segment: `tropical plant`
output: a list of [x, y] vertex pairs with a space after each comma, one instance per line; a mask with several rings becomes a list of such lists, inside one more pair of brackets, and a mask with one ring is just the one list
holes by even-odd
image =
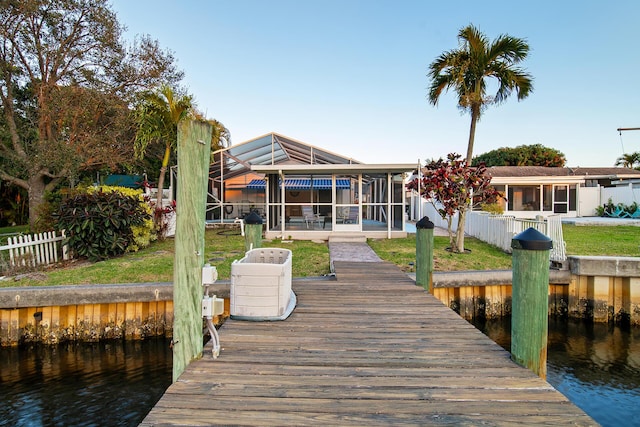
[[640, 152], [635, 152], [631, 153], [626, 153], [617, 159], [614, 166], [621, 166], [627, 168], [632, 168], [636, 167], [636, 165], [640, 166]]
[[136, 236], [136, 227], [149, 228], [151, 217], [148, 207], [142, 200], [140, 195], [126, 195], [116, 190], [110, 190], [104, 191], [100, 187], [95, 191], [87, 192], [77, 191], [69, 197], [61, 202], [58, 211], [53, 215], [56, 220], [56, 229], [61, 230], [66, 230], [68, 243], [70, 247], [78, 256], [87, 258], [92, 261], [107, 259], [124, 253], [132, 247], [144, 243], [139, 232]]
[[182, 94], [167, 85], [163, 85], [156, 91], [145, 93], [137, 107], [135, 115], [138, 127], [135, 142], [136, 156], [140, 159], [149, 154], [152, 148], [162, 146], [162, 161], [157, 185], [158, 195], [155, 203], [156, 211], [155, 220], [157, 225], [161, 224], [163, 218], [162, 193], [167, 168], [172, 154], [175, 150], [177, 145], [177, 127], [180, 120], [190, 117], [194, 119], [206, 122], [212, 125], [212, 135], [211, 148], [212, 152], [220, 148], [226, 147], [230, 142], [230, 132], [222, 123], [214, 119], [208, 119], [201, 113], [195, 109], [192, 96]]
[[[532, 77], [516, 66], [528, 56], [529, 46], [524, 40], [506, 35], [501, 35], [492, 42], [472, 24], [461, 29], [458, 34], [460, 47], [443, 53], [430, 65], [428, 75], [431, 81], [428, 96], [429, 103], [436, 105], [442, 93], [452, 89], [456, 91], [458, 98], [458, 106], [462, 111], [471, 113], [471, 121], [466, 160], [468, 165], [472, 165], [472, 159], [476, 126], [484, 109], [490, 105], [503, 103], [515, 89], [518, 101], [526, 98], [533, 89]], [[487, 85], [490, 78], [497, 80], [498, 88], [494, 96], [487, 96]]]
[[145, 93], [140, 103], [136, 109], [136, 114], [137, 129], [135, 141], [135, 151], [138, 158], [144, 157], [150, 145], [154, 144], [163, 146], [162, 162], [157, 184], [158, 192], [156, 204], [156, 209], [162, 209], [162, 191], [164, 187], [164, 180], [170, 157], [177, 144], [177, 126], [179, 121], [188, 116], [193, 104], [192, 96], [179, 94], [167, 85], [162, 85], [158, 90]]
[[[501, 196], [490, 184], [491, 178], [486, 172], [486, 167], [482, 164], [477, 167], [471, 167], [467, 165], [466, 160], [461, 159], [461, 155], [454, 153], [447, 155], [447, 160], [433, 160], [425, 165], [423, 176], [418, 186], [418, 178], [408, 184], [408, 189], [417, 190], [419, 186], [421, 195], [430, 199], [437, 211], [447, 222], [451, 251], [460, 253], [464, 253], [464, 222], [460, 220], [473, 205], [494, 204]], [[452, 219], [458, 212], [458, 223], [455, 236], [452, 229]]]

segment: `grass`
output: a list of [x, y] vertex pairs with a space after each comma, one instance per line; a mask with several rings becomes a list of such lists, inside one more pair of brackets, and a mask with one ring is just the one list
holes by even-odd
[[8, 238], [16, 234], [23, 233], [27, 233], [29, 229], [29, 225], [22, 225], [18, 226], [5, 227], [0, 228], [0, 246], [7, 244]]
[[[0, 286], [38, 286], [68, 284], [129, 283], [146, 282], [172, 282], [173, 276], [174, 240], [168, 239], [153, 244], [148, 248], [116, 258], [96, 263], [77, 261], [70, 263], [62, 268], [52, 268], [43, 271], [42, 280], [26, 278], [19, 281], [7, 280], [0, 282]], [[583, 255], [640, 256], [640, 228], [631, 226], [617, 226], [609, 227], [564, 225], [563, 229], [568, 254]], [[454, 254], [446, 250], [449, 238], [436, 236], [434, 240], [434, 270], [441, 271], [511, 269], [511, 256], [492, 246], [473, 238], [465, 238], [465, 245], [471, 252], [464, 254]], [[279, 240], [263, 241], [263, 247], [281, 247], [293, 250], [292, 273], [294, 277], [319, 276], [329, 273], [329, 255], [327, 245], [310, 241], [283, 242]], [[205, 261], [217, 267], [220, 280], [229, 279], [231, 262], [244, 256], [244, 239], [237, 230], [221, 230], [209, 229], [205, 235]], [[403, 239], [370, 239], [369, 244], [382, 259], [395, 263], [403, 270], [409, 272], [414, 270], [415, 256], [415, 234]], [[11, 232], [0, 228], [0, 234]]]
[[[465, 238], [465, 248], [471, 251], [463, 254], [452, 253], [446, 249], [449, 245], [449, 238], [436, 236], [434, 240], [434, 271], [441, 271], [478, 270], [511, 269], [511, 256], [494, 247], [474, 238]], [[389, 261], [397, 265], [404, 271], [413, 271], [413, 266], [409, 263], [415, 263], [416, 240], [414, 235], [410, 235], [405, 239], [369, 239], [368, 243], [377, 254], [384, 260]]]
[[[159, 282], [172, 282], [173, 278], [174, 243], [173, 239], [166, 240], [153, 243], [150, 247], [109, 260], [93, 263], [86, 261], [74, 261], [61, 268], [53, 268], [42, 271], [47, 277], [42, 280], [26, 277], [19, 281], [7, 280], [0, 282], [0, 286], [6, 287], [15, 286], [34, 286], [88, 284]], [[205, 261], [217, 267], [220, 279], [229, 279], [232, 262], [244, 256], [244, 238], [235, 230], [207, 230], [205, 234]], [[329, 273], [329, 255], [327, 246], [309, 241], [295, 241], [288, 244], [275, 239], [274, 241], [263, 241], [262, 247], [281, 247], [291, 249], [294, 254], [292, 261], [292, 273], [294, 277], [317, 276]]]
[[636, 257], [640, 256], [640, 227], [634, 226], [587, 226], [563, 225], [563, 234], [566, 245], [566, 250], [568, 255], [617, 256], [625, 256]]

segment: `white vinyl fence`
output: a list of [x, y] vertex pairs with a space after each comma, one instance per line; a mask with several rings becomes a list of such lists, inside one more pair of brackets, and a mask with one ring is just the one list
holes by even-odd
[[[498, 247], [508, 253], [512, 253], [511, 242], [513, 237], [528, 228], [533, 227], [550, 238], [553, 242], [553, 248], [550, 254], [550, 261], [563, 263], [566, 259], [565, 243], [563, 239], [561, 216], [554, 215], [538, 219], [520, 219], [507, 215], [497, 215], [481, 211], [469, 211], [466, 216], [465, 233], [478, 239]], [[417, 201], [412, 202], [412, 219], [419, 220], [418, 215], [426, 216], [438, 227], [447, 228], [447, 221], [441, 217], [432, 203], [419, 197], [415, 196], [416, 201], [422, 199], [421, 210], [419, 210]], [[454, 232], [457, 227], [458, 215], [456, 214], [451, 222]]]
[[68, 246], [63, 244], [63, 242], [66, 236], [63, 230], [60, 236], [54, 231], [30, 235], [20, 235], [8, 238], [8, 244], [0, 247], [0, 251], [8, 251], [9, 257], [9, 264], [12, 266], [28, 266], [33, 267], [41, 265], [47, 265], [55, 263], [61, 260], [69, 260], [69, 255]]

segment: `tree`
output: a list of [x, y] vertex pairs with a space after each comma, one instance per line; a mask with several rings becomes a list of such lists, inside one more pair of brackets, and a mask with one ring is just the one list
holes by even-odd
[[[460, 154], [450, 153], [446, 161], [442, 159], [432, 161], [425, 165], [424, 174], [418, 186], [418, 178], [408, 184], [408, 189], [416, 189], [420, 186], [421, 195], [430, 199], [442, 217], [447, 220], [451, 251], [460, 253], [464, 253], [464, 222], [460, 220], [472, 206], [472, 203], [481, 204], [491, 204], [496, 202], [501, 195], [490, 184], [491, 178], [486, 172], [486, 167], [482, 164], [476, 167], [468, 166], [466, 160], [461, 159]], [[459, 213], [457, 230], [455, 236], [452, 229], [452, 221], [455, 213]]]
[[158, 193], [156, 204], [156, 209], [162, 209], [162, 190], [164, 186], [164, 179], [171, 154], [177, 143], [177, 126], [179, 121], [188, 116], [192, 106], [192, 97], [188, 95], [178, 95], [169, 85], [163, 85], [157, 92], [146, 92], [136, 110], [136, 121], [138, 126], [135, 139], [136, 157], [143, 158], [150, 144], [161, 144], [164, 148], [160, 172], [157, 185]]
[[[429, 103], [436, 105], [443, 92], [454, 89], [458, 97], [458, 107], [464, 112], [470, 112], [471, 120], [466, 159], [466, 164], [471, 166], [472, 160], [476, 126], [484, 109], [490, 105], [503, 103], [515, 89], [518, 101], [526, 98], [533, 89], [532, 77], [516, 66], [528, 56], [529, 46], [524, 40], [506, 35], [501, 35], [491, 43], [473, 24], [460, 29], [458, 36], [460, 47], [443, 53], [430, 65], [428, 75], [431, 81], [428, 96]], [[498, 88], [493, 96], [487, 96], [487, 85], [490, 78], [496, 80]], [[466, 210], [459, 210], [459, 228], [464, 229]]]
[[631, 153], [625, 153], [615, 161], [615, 166], [620, 166], [633, 169], [636, 165], [640, 165], [640, 152], [635, 152]]
[[515, 147], [503, 147], [480, 155], [473, 158], [473, 165], [477, 165], [483, 162], [487, 167], [496, 166], [533, 166], [556, 167], [564, 167], [566, 160], [565, 155], [561, 152], [555, 149], [546, 147], [540, 144], [522, 145]]
[[171, 155], [175, 150], [177, 142], [177, 130], [178, 122], [187, 117], [192, 117], [198, 120], [207, 122], [212, 125], [212, 139], [211, 143], [212, 151], [226, 147], [230, 140], [230, 134], [227, 128], [215, 119], [206, 119], [203, 114], [195, 109], [192, 96], [180, 94], [168, 85], [162, 85], [158, 90], [145, 93], [136, 110], [135, 116], [138, 128], [136, 133], [135, 144], [136, 157], [141, 158], [148, 154], [154, 146], [162, 146], [162, 161], [158, 181], [158, 194], [156, 202], [156, 209], [162, 209], [162, 192], [166, 172]]
[[122, 30], [107, 0], [6, 0], [0, 9], [0, 97], [3, 119], [0, 123], [0, 178], [28, 191], [30, 224], [34, 226], [45, 192], [54, 189], [63, 179], [72, 179], [81, 171], [106, 165], [110, 166], [129, 155], [134, 133], [128, 109], [139, 90], [155, 86], [161, 81], [178, 82], [183, 75], [175, 69], [173, 55], [160, 49], [158, 43], [147, 37], [140, 38], [131, 46], [125, 46], [120, 40]]
[[[460, 47], [443, 53], [429, 66], [429, 77], [431, 81], [428, 96], [429, 103], [436, 105], [442, 93], [454, 88], [458, 97], [458, 106], [462, 111], [471, 113], [471, 121], [467, 151], [466, 162], [471, 165], [476, 126], [483, 110], [492, 104], [499, 104], [505, 101], [515, 89], [519, 101], [526, 98], [533, 89], [532, 77], [516, 66], [528, 56], [529, 46], [524, 40], [506, 35], [501, 35], [491, 43], [473, 24], [460, 29], [458, 36]], [[494, 96], [488, 96], [486, 92], [489, 78], [497, 80], [498, 88]]]

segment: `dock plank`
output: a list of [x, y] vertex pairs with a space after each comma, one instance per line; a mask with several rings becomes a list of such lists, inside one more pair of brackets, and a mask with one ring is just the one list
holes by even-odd
[[225, 425], [276, 426], [287, 425], [514, 425], [598, 425], [545, 381], [511, 361], [509, 354], [421, 288], [392, 264], [335, 262], [336, 280], [292, 282], [299, 303], [288, 320], [277, 322], [253, 322], [229, 320], [219, 330], [223, 351], [216, 361], [207, 352], [200, 360], [194, 361], [164, 395], [143, 421], [142, 426]]

